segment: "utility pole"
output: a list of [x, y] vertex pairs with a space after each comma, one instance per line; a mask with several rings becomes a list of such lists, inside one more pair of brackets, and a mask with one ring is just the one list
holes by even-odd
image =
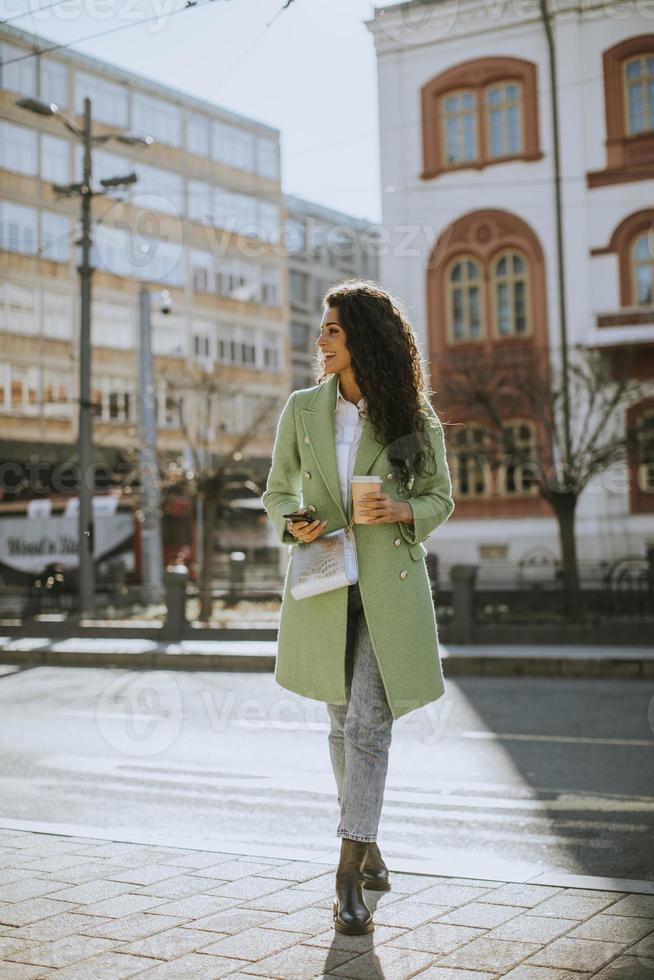
[[159, 602], [163, 601], [163, 554], [161, 533], [159, 477], [156, 454], [157, 427], [155, 406], [156, 402], [151, 337], [151, 297], [148, 287], [142, 287], [139, 294], [140, 330], [139, 370], [140, 392], [139, 416], [140, 470], [142, 490], [142, 509], [143, 518], [141, 526], [143, 586], [146, 601]]
[[103, 190], [94, 190], [92, 183], [92, 148], [113, 139], [130, 146], [150, 146], [154, 142], [152, 137], [116, 132], [93, 135], [91, 101], [87, 96], [84, 100], [84, 124], [82, 129], [54, 103], [45, 103], [29, 96], [16, 101], [17, 106], [38, 115], [58, 118], [83, 146], [83, 172], [81, 182], [67, 185], [51, 185], [58, 197], [81, 197], [81, 260], [78, 270], [80, 278], [80, 327], [78, 437], [79, 494], [78, 535], [79, 567], [79, 616], [92, 613], [95, 602], [95, 582], [93, 518], [93, 505], [92, 404], [90, 399], [91, 381], [91, 314], [93, 269], [91, 263], [92, 236], [91, 229], [93, 197], [104, 193], [106, 189], [130, 185], [138, 181], [135, 173], [100, 180]]

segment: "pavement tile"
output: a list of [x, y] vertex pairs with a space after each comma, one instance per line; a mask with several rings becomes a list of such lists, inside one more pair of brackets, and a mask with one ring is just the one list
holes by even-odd
[[390, 878], [391, 880], [392, 890], [396, 893], [408, 895], [423, 891], [440, 884], [449, 884], [451, 880], [443, 878], [435, 878], [431, 876], [408, 874], [409, 873], [391, 872]]
[[579, 925], [568, 934], [568, 938], [594, 939], [627, 944], [633, 943], [654, 931], [654, 919], [647, 919], [634, 916], [627, 916], [611, 915], [601, 913]]
[[162, 881], [143, 886], [139, 893], [146, 894], [171, 900], [182, 898], [201, 892], [205, 893], [222, 883], [219, 879], [203, 877], [187, 874], [177, 874], [176, 876]]
[[55, 972], [45, 968], [16, 963], [0, 963], [0, 980], [33, 980], [33, 978], [40, 978]]
[[238, 907], [233, 907], [196, 919], [188, 924], [190, 928], [205, 930], [209, 932], [219, 932], [225, 934], [232, 934], [257, 925], [266, 924], [270, 921], [283, 921], [289, 917], [280, 916], [275, 912], [242, 908]]
[[523, 913], [523, 907], [493, 904], [489, 904], [479, 901], [468, 903], [460, 908], [454, 909], [439, 916], [437, 921], [442, 923], [475, 927], [478, 928], [491, 929]]
[[24, 878], [30, 878], [33, 873], [28, 869], [7, 867], [0, 869], [0, 885], [6, 885]]
[[404, 935], [408, 930], [378, 925], [375, 921], [375, 927], [372, 932], [363, 936], [351, 936], [339, 933], [334, 930], [333, 923], [329, 923], [329, 928], [311, 938], [304, 939], [303, 944], [309, 946], [331, 947], [342, 950], [351, 950], [358, 954]]
[[252, 975], [280, 978], [284, 980], [310, 980], [318, 975], [332, 972], [334, 968], [338, 967], [352, 960], [357, 954], [349, 951], [332, 948], [327, 950], [314, 946], [299, 945], [264, 958], [246, 968], [248, 974]]
[[496, 980], [497, 974], [484, 971], [471, 971], [463, 969], [462, 970], [436, 966], [431, 966], [425, 970], [413, 975], [422, 980]]
[[57, 940], [73, 934], [84, 935], [93, 935], [98, 925], [111, 920], [103, 920], [93, 916], [89, 916], [76, 912], [64, 912], [40, 920], [32, 924], [21, 927], [20, 934], [31, 940], [38, 941], [42, 943]]
[[116, 919], [107, 919], [100, 922], [97, 926], [85, 930], [85, 934], [126, 942], [140, 940], [169, 929], [188, 921], [188, 918], [144, 912], [131, 915]]
[[196, 980], [216, 980], [230, 974], [230, 977], [234, 975], [234, 971], [239, 965], [250, 966], [249, 961], [191, 953], [174, 960], [163, 962], [139, 975], [139, 978], [147, 978], [147, 980]]
[[51, 896], [59, 900], [69, 901], [77, 904], [88, 905], [93, 904], [104, 899], [113, 898], [118, 895], [128, 893], [129, 887], [122, 883], [100, 879], [69, 887], [65, 886]]
[[242, 932], [216, 941], [205, 947], [203, 952], [224, 956], [232, 956], [243, 959], [256, 960], [285, 948], [299, 943], [304, 939], [309, 937], [303, 934], [253, 927]]
[[51, 872], [63, 870], [79, 865], [81, 863], [78, 855], [69, 852], [62, 854], [52, 854], [35, 858], [23, 867], [27, 873], [32, 869], [40, 871], [46, 871]]
[[649, 895], [631, 894], [622, 898], [613, 904], [610, 908], [606, 910], [607, 914], [616, 915], [631, 915], [645, 917], [654, 918], [654, 896]]
[[439, 915], [448, 912], [449, 906], [436, 906], [428, 904], [423, 904], [412, 897], [408, 897], [398, 902], [392, 903], [387, 906], [381, 905], [375, 909], [375, 923], [381, 925], [396, 926], [402, 928], [414, 928], [430, 920], [436, 919]]
[[2, 890], [2, 898], [4, 902], [15, 903], [42, 896], [56, 891], [66, 885], [59, 881], [55, 882], [46, 880], [36, 877], [32, 877], [15, 881], [10, 884], [3, 885]]
[[[583, 972], [563, 970], [556, 968], [542, 967], [525, 964], [521, 964], [507, 973], [503, 974], [502, 980], [588, 980], [591, 976], [591, 972]], [[627, 980], [624, 977], [620, 980]]]
[[372, 948], [356, 958], [351, 959], [342, 966], [330, 970], [331, 975], [344, 976], [358, 980], [405, 980], [414, 975], [432, 963], [435, 955], [422, 951], [401, 949], [386, 945]]
[[418, 901], [422, 903], [444, 905], [455, 907], [481, 898], [485, 893], [485, 889], [460, 885], [453, 885], [446, 882], [441, 882], [419, 891]]
[[251, 900], [288, 888], [288, 881], [271, 878], [263, 878], [252, 876], [242, 878], [228, 881], [215, 888], [211, 889], [210, 894], [216, 896], [230, 897], [245, 900]]
[[446, 954], [473, 940], [481, 935], [482, 930], [463, 926], [449, 925], [431, 922], [420, 926], [393, 940], [392, 945], [405, 948], [427, 951], [436, 954]]
[[644, 958], [647, 957], [654, 959], [654, 933], [644, 938], [634, 946], [628, 950], [628, 955], [639, 955]]
[[275, 878], [298, 882], [303, 882], [323, 876], [322, 866], [312, 862], [294, 861], [264, 869], [256, 872], [257, 876]]
[[654, 961], [650, 959], [644, 961], [630, 955], [623, 955], [608, 964], [600, 971], [592, 975], [594, 980], [651, 980], [654, 975]]
[[0, 908], [0, 924], [20, 926], [26, 925], [60, 912], [68, 911], [74, 908], [73, 904], [60, 901], [54, 901], [49, 898], [36, 898], [14, 904], [3, 904]]
[[522, 914], [494, 928], [488, 934], [488, 938], [505, 940], [534, 942], [543, 945], [558, 937], [578, 924], [578, 920], [543, 916]]
[[492, 939], [485, 937], [479, 937], [464, 947], [453, 952], [438, 961], [438, 965], [444, 967], [449, 966], [494, 971], [501, 974], [515, 966], [531, 954], [538, 950], [538, 944], [515, 941], [509, 941]]
[[323, 932], [332, 919], [328, 911], [311, 906], [290, 913], [281, 915], [266, 912], [261, 914], [273, 916], [265, 922], [265, 928], [301, 932], [312, 936]]
[[[309, 890], [305, 891], [298, 889], [284, 889], [243, 903], [243, 908], [281, 912], [293, 912], [318, 904], [319, 898], [315, 892]], [[329, 896], [325, 896], [321, 906], [333, 903], [333, 893], [330, 889]]]
[[336, 865], [333, 870], [320, 874], [316, 877], [302, 882], [300, 886], [302, 890], [312, 890], [320, 892], [334, 887]]
[[32, 965], [41, 965], [58, 969], [107, 951], [114, 947], [115, 943], [111, 940], [75, 935], [71, 935], [48, 943], [38, 944], [20, 951], [7, 958]]
[[231, 881], [259, 874], [259, 872], [274, 871], [275, 866], [272, 866], [266, 863], [244, 859], [239, 859], [232, 856], [229, 860], [218, 862], [214, 860], [213, 864], [207, 867], [202, 867], [201, 872], [203, 876], [210, 877], [219, 878], [225, 881]]
[[124, 865], [108, 861], [102, 861], [94, 862], [85, 861], [74, 866], [58, 870], [57, 875], [58, 879], [62, 882], [70, 885], [79, 884], [99, 878], [106, 879], [112, 873], [118, 872], [125, 869]]
[[531, 964], [558, 967], [573, 970], [597, 971], [609, 961], [623, 951], [623, 946], [617, 943], [562, 937], [554, 941], [530, 957], [528, 962]]
[[585, 920], [595, 915], [614, 902], [614, 894], [610, 892], [603, 893], [601, 897], [597, 896], [587, 896], [583, 894], [577, 894], [571, 889], [546, 899], [533, 908], [527, 911], [524, 915], [553, 916], [559, 918], [568, 918], [580, 920]]
[[207, 932], [188, 928], [174, 927], [146, 938], [134, 941], [120, 947], [120, 952], [166, 960], [172, 960], [188, 953], [194, 952], [214, 941], [216, 937]]
[[57, 980], [118, 980], [138, 974], [144, 971], [150, 966], [156, 966], [160, 961], [110, 951], [110, 952], [100, 954], [63, 968], [56, 972]]
[[146, 886], [177, 877], [179, 873], [177, 869], [166, 865], [154, 863], [131, 869], [124, 869], [108, 876], [113, 881]]
[[39, 943], [20, 937], [0, 937], [0, 960], [11, 957], [13, 954], [37, 945]]
[[[215, 852], [191, 851], [184, 851], [180, 850], [176, 855], [169, 855], [164, 863], [177, 867], [191, 869], [202, 869], [219, 864], [221, 855]], [[225, 854], [224, 856], [225, 862], [234, 856]]]
[[506, 883], [486, 894], [483, 899], [485, 903], [495, 903], [507, 905], [522, 906], [526, 908], [531, 908], [563, 891], [561, 887], [538, 885], [533, 885], [521, 883]]
[[125, 893], [112, 898], [102, 900], [84, 907], [86, 914], [117, 918], [154, 908], [163, 904], [162, 899], [136, 894]]
[[217, 913], [225, 908], [234, 907], [239, 901], [233, 897], [199, 894], [158, 905], [157, 914], [180, 916], [190, 919], [198, 918]]

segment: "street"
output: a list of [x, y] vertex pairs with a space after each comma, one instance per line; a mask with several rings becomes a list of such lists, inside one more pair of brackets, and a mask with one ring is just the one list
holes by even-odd
[[[135, 834], [154, 833], [186, 839], [191, 847], [221, 841], [336, 849], [337, 804], [329, 757], [325, 705], [285, 692], [268, 673], [135, 672], [107, 669], [41, 667], [0, 677], [0, 820], [34, 821]], [[523, 863], [538, 870], [641, 879], [651, 878], [654, 871], [652, 848], [652, 684], [642, 681], [477, 677], [447, 680], [445, 697], [395, 721], [379, 840], [387, 856], [464, 863], [468, 870]]]

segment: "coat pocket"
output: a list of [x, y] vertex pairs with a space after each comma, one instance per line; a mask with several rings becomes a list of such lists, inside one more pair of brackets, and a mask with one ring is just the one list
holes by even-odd
[[418, 542], [409, 546], [409, 550], [411, 557], [415, 560], [419, 560], [424, 558], [428, 553], [427, 549], [422, 542]]

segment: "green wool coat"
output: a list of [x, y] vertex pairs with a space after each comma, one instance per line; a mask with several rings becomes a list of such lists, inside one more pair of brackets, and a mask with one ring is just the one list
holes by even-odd
[[[380, 475], [382, 492], [411, 504], [415, 523], [354, 524], [354, 532], [359, 568], [359, 585], [368, 629], [394, 719], [443, 696], [444, 686], [436, 622], [425, 558], [427, 550], [422, 542], [449, 517], [454, 508], [442, 427], [429, 400], [423, 395], [424, 406], [433, 423], [426, 428], [438, 462], [435, 476], [418, 476], [408, 493], [393, 480], [392, 468], [384, 446], [378, 442], [371, 421], [364, 422], [353, 471], [355, 475]], [[292, 547], [286, 574], [279, 629], [275, 679], [282, 687], [312, 699], [337, 704], [346, 704], [345, 675], [348, 591], [346, 587], [295, 601], [289, 589], [294, 550], [305, 546], [290, 535], [283, 515], [305, 505], [320, 519], [327, 519], [326, 533], [347, 526], [348, 519], [341, 497], [335, 442], [335, 410], [338, 374], [334, 374], [316, 386], [292, 392], [279, 418], [271, 466], [262, 502], [281, 542]]]

